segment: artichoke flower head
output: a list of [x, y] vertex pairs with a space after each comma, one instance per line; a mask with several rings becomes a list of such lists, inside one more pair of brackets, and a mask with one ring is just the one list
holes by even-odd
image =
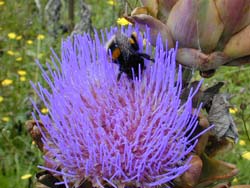
[[[38, 83], [34, 88], [49, 112], [44, 116], [34, 102], [34, 106], [38, 115], [34, 117], [37, 126], [41, 134], [39, 138], [34, 131], [30, 130], [40, 143], [39, 147], [43, 153], [45, 165], [39, 166], [57, 179], [56, 183], [68, 187], [86, 187], [86, 182], [90, 182], [90, 187], [124, 187], [128, 186], [139, 187], [147, 187], [170, 186], [175, 178], [179, 177], [188, 170], [194, 157], [192, 154], [197, 143], [199, 134], [192, 136], [198, 125], [198, 117], [199, 109], [192, 109], [192, 99], [199, 88], [190, 91], [185, 102], [181, 103], [182, 80], [181, 65], [176, 69], [175, 59], [176, 55], [176, 48], [165, 52], [162, 40], [158, 38], [156, 45], [155, 54], [152, 54], [152, 47], [148, 42], [143, 49], [143, 38], [137, 28], [130, 27], [119, 31], [114, 27], [110, 32], [102, 33], [103, 42], [96, 33], [94, 41], [88, 34], [74, 36], [73, 40], [69, 38], [62, 43], [61, 59], [56, 56], [52, 59], [53, 67], [48, 65], [46, 70], [39, 63], [44, 78], [48, 85], [49, 89]], [[138, 44], [141, 51], [153, 56], [156, 62], [152, 64], [149, 60], [145, 60], [146, 69], [133, 79], [128, 79], [124, 73], [118, 82], [116, 78], [119, 72], [117, 65], [110, 62], [104, 43], [117, 32], [122, 32], [129, 37], [134, 29], [138, 35]], [[148, 41], [149, 35], [145, 33], [144, 38]]]

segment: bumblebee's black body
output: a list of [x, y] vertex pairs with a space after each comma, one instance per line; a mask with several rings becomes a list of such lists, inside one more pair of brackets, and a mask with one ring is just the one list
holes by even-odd
[[121, 33], [117, 33], [117, 34], [113, 36], [109, 42], [107, 44], [106, 48], [110, 51], [112, 55], [112, 59], [113, 63], [115, 63], [119, 65], [119, 71], [120, 71], [117, 77], [118, 82], [123, 72], [124, 73], [126, 74], [128, 78], [133, 79], [133, 73], [135, 77], [138, 77], [139, 73], [139, 64], [141, 72], [146, 68], [144, 64], [144, 58], [153, 61], [148, 54], [137, 52], [139, 51], [139, 47], [135, 33], [131, 34], [130, 38], [125, 35]]

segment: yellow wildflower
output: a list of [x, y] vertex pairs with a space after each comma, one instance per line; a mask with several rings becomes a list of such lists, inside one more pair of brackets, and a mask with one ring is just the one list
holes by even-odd
[[229, 112], [232, 114], [234, 114], [238, 112], [238, 109], [234, 107], [230, 108], [229, 107]]
[[246, 145], [246, 142], [243, 140], [239, 140], [239, 145], [244, 146]]
[[0, 98], [0, 104], [4, 99], [1, 95]]
[[43, 114], [47, 114], [49, 112], [48, 108], [42, 108], [41, 111]]
[[38, 40], [42, 40], [46, 37], [44, 35], [40, 34], [38, 34], [37, 38]]
[[108, 4], [113, 6], [114, 4], [115, 6], [116, 2], [115, 0], [108, 0], [107, 2]]
[[24, 76], [28, 73], [24, 70], [18, 70], [17, 72], [20, 76]]
[[10, 120], [10, 118], [6, 116], [4, 116], [3, 118], [2, 116], [2, 121], [7, 122], [11, 121]]
[[35, 145], [36, 144], [35, 141], [32, 141], [32, 145]]
[[129, 21], [124, 18], [118, 18], [117, 20], [117, 24], [124, 26], [129, 25], [127, 24], [131, 24]]
[[14, 54], [16, 53], [10, 50], [8, 50], [7, 53], [8, 55], [12, 56], [16, 55]]
[[26, 174], [22, 176], [21, 177], [22, 180], [28, 179], [32, 177], [32, 174]]
[[246, 153], [245, 151], [242, 155], [242, 157], [248, 160], [250, 160], [250, 152], [248, 150]]
[[21, 40], [22, 39], [22, 35], [18, 35], [16, 38], [16, 40]]
[[11, 39], [15, 39], [16, 38], [16, 34], [13, 32], [9, 33], [8, 34], [8, 38]]
[[16, 61], [22, 61], [22, 57], [18, 57], [17, 56]]
[[13, 82], [13, 80], [9, 79], [5, 79], [1, 82], [2, 86], [7, 86], [12, 84]]
[[26, 77], [25, 76], [21, 76], [20, 79], [20, 81], [24, 82], [25, 80], [26, 82]]
[[231, 181], [234, 183], [238, 183], [238, 179], [236, 177]]
[[6, 3], [4, 1], [0, 1], [0, 6], [4, 5]]
[[32, 40], [27, 40], [26, 43], [30, 45], [34, 43], [33, 42]]

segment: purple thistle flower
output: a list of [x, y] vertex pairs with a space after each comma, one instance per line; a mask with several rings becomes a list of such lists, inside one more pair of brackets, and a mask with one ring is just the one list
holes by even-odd
[[[35, 88], [37, 93], [49, 110], [49, 115], [44, 115], [36, 109], [46, 131], [42, 131], [45, 152], [44, 159], [48, 165], [40, 168], [46, 169], [63, 178], [66, 186], [78, 186], [80, 182], [87, 179], [95, 186], [102, 187], [105, 181], [111, 186], [118, 187], [131, 183], [136, 186], [145, 187], [151, 187], [165, 185], [185, 172], [189, 167], [190, 158], [189, 153], [193, 150], [198, 138], [189, 137], [197, 126], [197, 115], [199, 110], [193, 112], [192, 105], [192, 98], [195, 92], [191, 92], [186, 102], [181, 105], [180, 96], [182, 88], [181, 70], [180, 66], [177, 75], [175, 62], [176, 48], [165, 52], [159, 36], [154, 56], [155, 64], [145, 59], [146, 69], [137, 79], [130, 80], [123, 74], [119, 82], [117, 82], [118, 66], [111, 62], [105, 48], [104, 42], [118, 30], [113, 28], [111, 32], [106, 32], [106, 38], [103, 33], [101, 41], [96, 33], [93, 41], [88, 34], [74, 36], [74, 40], [68, 39], [62, 43], [61, 61], [56, 55], [52, 58], [53, 66], [47, 65], [47, 71], [40, 65], [44, 78], [49, 86], [49, 90], [39, 84]], [[143, 52], [143, 36], [138, 32], [139, 47]], [[151, 46], [147, 43], [144, 52], [151, 55]], [[133, 29], [129, 28], [122, 31], [129, 36]]]

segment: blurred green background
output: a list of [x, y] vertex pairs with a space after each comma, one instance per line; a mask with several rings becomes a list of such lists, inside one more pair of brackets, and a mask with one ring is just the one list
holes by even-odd
[[[30, 81], [37, 82], [43, 82], [39, 71], [35, 61], [37, 59], [43, 64], [50, 61], [51, 47], [58, 53], [60, 48], [61, 40], [70, 35], [69, 31], [71, 22], [68, 16], [68, 1], [62, 0], [61, 15], [58, 31], [56, 35], [51, 34], [48, 28], [44, 9], [48, 1], [42, 0], [10, 0], [6, 1], [0, 0], [0, 107], [0, 187], [5, 188], [19, 188], [34, 187], [35, 178], [35, 174], [38, 170], [37, 165], [42, 164], [42, 159], [41, 154], [32, 141], [25, 126], [25, 122], [31, 118], [32, 106], [29, 99], [32, 98], [39, 104], [39, 102], [30, 85]], [[240, 170], [239, 175], [232, 180], [233, 184], [250, 184], [249, 172], [250, 160], [250, 146], [244, 125], [249, 129], [250, 125], [249, 121], [250, 115], [249, 105], [250, 101], [250, 81], [249, 66], [243, 67], [221, 67], [214, 77], [205, 80], [204, 86], [208, 86], [220, 81], [224, 81], [225, 85], [222, 90], [230, 93], [234, 96], [231, 101], [233, 105], [231, 112], [239, 129], [240, 137], [240, 141], [231, 152], [220, 157], [227, 161], [236, 164]], [[124, 5], [125, 1], [85, 0], [90, 9], [93, 28], [101, 29], [106, 27], [115, 26], [117, 18], [122, 16], [125, 11]], [[74, 22], [77, 23], [80, 19], [78, 15], [80, 11], [78, 4], [81, 1], [75, 1], [75, 6], [74, 13], [75, 17]], [[129, 13], [135, 7], [139, 5], [139, 1], [133, 0], [129, 0], [127, 9]], [[48, 113], [43, 106], [38, 104], [43, 113]], [[244, 111], [240, 108], [244, 105], [247, 107]]]

